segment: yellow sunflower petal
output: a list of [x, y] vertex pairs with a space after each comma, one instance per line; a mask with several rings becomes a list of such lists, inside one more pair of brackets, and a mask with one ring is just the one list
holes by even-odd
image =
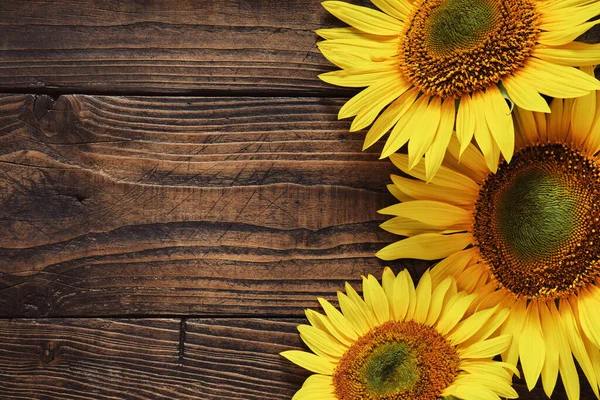
[[416, 99], [419, 92], [416, 88], [408, 90], [392, 103], [387, 108], [377, 119], [367, 133], [364, 141], [363, 150], [367, 149], [375, 143], [391, 129], [407, 111], [412, 106]]
[[[557, 1], [545, 1], [536, 3], [538, 9], [550, 14], [557, 13], [563, 13], [572, 7], [576, 7], [588, 5], [595, 2], [597, 0], [561, 0]], [[562, 17], [559, 15], [554, 16], [560, 19]]]
[[560, 65], [569, 66], [589, 66], [598, 64], [600, 57], [600, 45], [577, 42], [573, 42], [557, 47], [535, 47], [533, 50], [532, 55], [546, 61]]
[[402, 270], [397, 276], [394, 283], [394, 287], [393, 291], [394, 295], [394, 299], [392, 306], [395, 319], [401, 321], [411, 319], [414, 314], [414, 310], [416, 306], [416, 291], [411, 276], [407, 270]]
[[337, 293], [338, 298], [338, 302], [344, 316], [349, 322], [357, 333], [359, 335], [363, 335], [367, 333], [371, 328], [370, 324], [367, 322], [366, 318], [356, 304], [351, 300], [344, 294], [340, 292]]
[[521, 75], [517, 74], [502, 79], [502, 83], [506, 90], [510, 98], [515, 104], [523, 109], [533, 111], [548, 113], [550, 110], [546, 100], [533, 87], [528, 84], [527, 80], [522, 79]]
[[502, 359], [510, 364], [516, 365], [519, 358], [519, 344], [522, 330], [526, 320], [527, 311], [526, 302], [524, 301], [517, 301], [511, 310], [506, 322], [500, 330], [500, 334], [503, 335], [507, 334], [513, 337], [513, 339], [510, 345], [502, 355]]
[[569, 400], [574, 400], [579, 399], [579, 395], [580, 389], [578, 372], [575, 366], [571, 350], [565, 330], [567, 330], [562, 320], [562, 318], [554, 302], [547, 303], [549, 308], [552, 320], [555, 322], [556, 332], [558, 338], [559, 348], [558, 346], [559, 358], [559, 370], [563, 384]]
[[525, 67], [520, 72], [524, 79], [527, 79], [532, 87], [539, 92], [553, 97], [562, 98], [569, 98], [578, 97], [586, 94], [591, 91], [600, 89], [600, 83], [594, 78], [575, 68], [556, 65], [546, 61], [531, 57], [526, 62]]
[[432, 292], [432, 285], [430, 273], [427, 269], [419, 281], [419, 282], [416, 288], [416, 306], [414, 315], [413, 319], [419, 323], [424, 323], [426, 319], [430, 304], [431, 300]]
[[453, 136], [448, 144], [447, 153], [443, 164], [452, 168], [476, 182], [483, 182], [489, 173], [489, 169], [487, 167], [483, 156], [476, 146], [471, 143], [468, 144], [461, 156], [460, 151], [460, 145], [456, 136]]
[[580, 321], [582, 329], [586, 335], [596, 347], [599, 347], [600, 339], [600, 319], [597, 312], [600, 308], [600, 302], [596, 301], [596, 300], [590, 291], [583, 287], [580, 291], [577, 297], [577, 305], [579, 321]]
[[559, 341], [556, 324], [545, 302], [540, 302], [539, 306], [541, 326], [544, 335], [545, 351], [545, 359], [541, 374], [543, 387], [545, 392], [549, 398], [552, 394], [557, 380], [559, 369], [559, 356], [561, 352], [556, 350], [562, 345]]
[[459, 290], [464, 291], [468, 293], [472, 293], [478, 285], [483, 275], [485, 275], [484, 277], [486, 280], [489, 274], [488, 269], [485, 265], [481, 264], [476, 264], [471, 267], [464, 270], [456, 279]]
[[293, 363], [312, 372], [327, 375], [332, 375], [335, 367], [332, 363], [314, 354], [297, 350], [290, 350], [279, 353]]
[[541, 31], [538, 37], [537, 41], [542, 44], [552, 46], [558, 46], [562, 45], [567, 44], [573, 41], [581, 35], [600, 23], [600, 20], [583, 23], [582, 25], [577, 25], [567, 29], [562, 30], [546, 31]]
[[475, 194], [458, 189], [444, 187], [414, 179], [407, 178], [395, 175], [392, 175], [391, 178], [397, 188], [407, 195], [414, 199], [423, 200], [427, 200], [442, 201], [452, 205], [463, 206], [474, 204], [477, 198]]
[[340, 39], [350, 39], [356, 37], [364, 33], [353, 27], [338, 27], [336, 28], [324, 28], [316, 30], [315, 29], [315, 33], [322, 38], [331, 40]]
[[338, 360], [348, 348], [344, 346], [330, 335], [323, 331], [310, 325], [299, 325], [298, 330], [301, 338], [314, 353], [324, 358]]
[[[441, 113], [441, 98], [436, 96], [431, 98], [425, 112], [421, 117], [422, 124], [419, 124], [419, 135], [413, 135], [410, 140], [408, 146], [409, 164], [409, 168], [413, 169], [415, 165], [420, 162], [423, 156], [431, 146], [440, 123]], [[406, 129], [414, 129], [414, 127], [407, 125]]]
[[539, 133], [539, 140], [545, 140], [547, 137], [547, 133], [548, 115], [546, 114], [537, 113], [533, 113], [533, 115], [538, 133]]
[[403, 23], [392, 17], [381, 12], [365, 7], [355, 5], [339, 1], [324, 1], [322, 4], [328, 11], [339, 19], [356, 28], [364, 32], [373, 34], [390, 36], [397, 35], [403, 30]]
[[465, 345], [470, 345], [478, 341], [486, 340], [499, 329], [506, 320], [510, 312], [510, 308], [502, 308], [495, 313], [480, 327], [479, 331], [475, 333], [472, 337], [465, 341]]
[[[512, 377], [511, 373], [519, 376], [519, 372], [518, 368], [511, 364], [503, 362], [495, 362], [472, 360], [462, 360], [459, 368], [465, 371], [473, 374], [480, 373], [484, 373], [490, 375], [505, 376], [508, 378]], [[507, 371], [507, 370], [511, 372], [509, 373]]]
[[360, 130], [371, 124], [377, 117], [380, 113], [382, 109], [399, 96], [403, 94], [411, 85], [405, 81], [398, 79], [398, 83], [393, 90], [381, 92], [378, 98], [370, 103], [363, 106], [357, 114], [351, 125], [350, 130], [352, 132]]
[[358, 332], [353, 328], [353, 324], [350, 323], [345, 316], [326, 300], [322, 298], [318, 298], [319, 303], [325, 312], [328, 318], [338, 331], [346, 337], [352, 340], [358, 340]]
[[458, 233], [450, 235], [445, 235], [433, 233], [426, 233], [415, 236], [390, 244], [377, 252], [376, 256], [384, 260], [392, 260], [402, 258], [413, 258], [425, 260], [434, 260], [443, 258], [463, 249], [471, 243], [472, 238], [470, 233]]
[[577, 318], [577, 311], [572, 308], [568, 301], [561, 301], [559, 310], [563, 322], [566, 335], [573, 354], [579, 363], [591, 386], [597, 390], [597, 381], [591, 360], [586, 350], [581, 336], [582, 334], [578, 327]]
[[495, 306], [500, 305], [511, 308], [514, 304], [514, 297], [505, 289], [498, 289], [498, 283], [493, 280], [489, 280], [491, 281], [482, 287], [478, 287], [477, 291], [480, 295], [478, 303], [478, 308], [490, 308]]
[[411, 12], [411, 8], [406, 6], [404, 1], [400, 0], [370, 0], [374, 5], [387, 14], [399, 20], [403, 21], [407, 20]]
[[368, 275], [368, 277], [363, 277], [363, 291], [365, 299], [365, 302], [377, 319], [379, 324], [383, 324], [390, 320], [389, 303], [385, 292], [376, 278], [372, 275]]
[[424, 95], [416, 100], [394, 127], [391, 132], [382, 152], [381, 158], [388, 157], [397, 151], [410, 140], [414, 132], [421, 134], [421, 129], [426, 128], [426, 131], [435, 130], [439, 122], [439, 117], [433, 121], [426, 121], [427, 117], [434, 116], [435, 112], [434, 107], [429, 108], [429, 97]]
[[[382, 276], [382, 286], [388, 300], [390, 307], [393, 302], [393, 287], [396, 277], [392, 270], [388, 267], [385, 267]], [[390, 311], [393, 317], [393, 310]]]
[[[535, 143], [540, 137], [534, 115], [534, 113], [528, 110], [521, 109], [520, 107], [516, 107], [514, 112], [514, 116], [516, 125], [516, 133], [517, 139], [521, 139], [521, 146], [526, 146]], [[545, 130], [544, 135], [545, 137]]]
[[370, 326], [372, 328], [378, 325], [377, 319], [375, 315], [367, 305], [363, 299], [347, 281], [345, 284], [345, 289], [349, 299], [353, 301], [365, 318], [365, 319]]
[[[476, 195], [479, 191], [479, 185], [470, 178], [450, 168], [442, 166], [434, 178], [430, 182], [431, 184], [468, 191]], [[426, 172], [423, 165], [418, 165], [412, 169], [408, 169], [408, 156], [405, 154], [394, 154], [390, 156], [390, 158], [394, 165], [399, 168], [402, 172], [426, 182]]]
[[456, 118], [456, 132], [458, 140], [460, 144], [459, 158], [471, 142], [475, 131], [475, 113], [476, 105], [469, 94], [465, 94], [461, 99], [459, 105]]
[[519, 353], [527, 386], [530, 392], [535, 385], [541, 373], [545, 358], [545, 351], [544, 338], [541, 329], [538, 307], [536, 301], [532, 301], [528, 307], [526, 319], [519, 341]]
[[491, 400], [500, 400], [499, 396], [492, 390], [478, 385], [470, 384], [460, 385], [454, 384], [441, 394], [444, 396], [452, 396], [456, 398], [462, 399]]
[[496, 376], [498, 375], [478, 373], [480, 374], [459, 374], [453, 385], [462, 386], [462, 385], [467, 386], [482, 388], [493, 391], [497, 395], [502, 397], [511, 399], [518, 398], [518, 395], [514, 389], [510, 386], [510, 381], [502, 376]]
[[422, 222], [403, 217], [394, 217], [380, 224], [380, 228], [397, 235], [406, 236], [414, 236], [426, 233], [451, 233], [458, 232], [455, 230], [440, 230], [440, 228], [422, 223]]
[[404, 193], [400, 190], [399, 191], [398, 187], [392, 184], [391, 184], [386, 185], [386, 186], [388, 190], [398, 201], [403, 202], [415, 200], [413, 198]]
[[343, 39], [322, 41], [317, 43], [319, 49], [325, 58], [338, 67], [345, 69], [359, 68], [366, 69], [375, 67], [379, 63], [389, 65], [397, 51], [397, 42], [392, 40], [386, 41], [373, 41], [366, 39], [363, 35], [353, 39]]
[[455, 119], [455, 105], [454, 101], [448, 100], [442, 104], [441, 108], [440, 121], [434, 138], [429, 148], [425, 154], [426, 179], [429, 183], [436, 174], [441, 166], [447, 149], [452, 136]]
[[333, 392], [334, 388], [333, 384], [333, 380], [331, 376], [323, 375], [319, 374], [315, 374], [308, 377], [303, 384], [303, 388], [310, 389], [321, 389], [330, 390]]
[[463, 358], [482, 358], [493, 357], [505, 351], [508, 347], [512, 339], [511, 335], [503, 335], [480, 342], [475, 343], [465, 348], [459, 348], [458, 351], [459, 355]]
[[573, 137], [577, 144], [583, 145], [592, 129], [594, 121], [595, 114], [593, 111], [597, 109], [597, 92], [592, 92], [589, 94], [575, 99], [572, 110], [571, 109], [572, 114], [570, 119], [571, 125], [571, 130]]
[[329, 391], [319, 388], [314, 389], [310, 388], [305, 388], [303, 387], [297, 392], [295, 394], [292, 398], [292, 400], [338, 400], [334, 393], [329, 393]]
[[319, 78], [325, 82], [338, 86], [351, 87], [364, 87], [375, 84], [380, 81], [390, 79], [392, 76], [401, 79], [399, 74], [392, 65], [385, 63], [378, 63], [376, 64], [333, 71], [325, 73], [319, 75]]
[[484, 156], [486, 164], [490, 171], [495, 173], [497, 169], [499, 161], [499, 151], [497, 151], [497, 146], [492, 136], [485, 118], [486, 112], [486, 106], [484, 97], [482, 92], [475, 92], [472, 98], [475, 110], [475, 131], [474, 136], [476, 141]]
[[[587, 149], [590, 154], [596, 154], [600, 149], [600, 107], [597, 107], [595, 115], [593, 124], [587, 137], [585, 143], [585, 149]], [[596, 91], [596, 105], [600, 104], [600, 91]]]
[[411, 218], [425, 224], [443, 229], [448, 229], [452, 228], [457, 229], [468, 229], [471, 223], [472, 214], [464, 209], [453, 205], [437, 201], [427, 200], [418, 200], [405, 203], [400, 203], [390, 206], [378, 211], [380, 214]]
[[510, 162], [514, 151], [514, 127], [510, 109], [499, 89], [494, 85], [487, 88], [483, 96], [485, 107], [485, 116], [491, 135], [498, 146], [507, 162]]
[[[436, 285], [431, 296], [431, 300], [429, 308], [425, 322], [425, 324], [429, 326], [433, 326], [437, 321], [441, 313], [446, 295], [451, 287], [453, 282], [453, 278], [451, 276], [447, 276], [443, 281]], [[431, 273], [429, 272], [428, 274], [431, 280]]]
[[456, 277], [470, 264], [474, 257], [476, 249], [472, 248], [454, 253], [438, 263], [431, 270], [432, 277], [434, 284], [440, 282], [448, 276]]
[[458, 345], [466, 341], [473, 336], [478, 333], [482, 326], [484, 326], [492, 316], [496, 313], [497, 309], [495, 306], [494, 308], [486, 309], [475, 313], [469, 317], [461, 321], [457, 325], [447, 337], [454, 345]]
[[353, 343], [353, 341], [341, 333], [341, 332], [332, 322], [328, 317], [313, 310], [309, 309], [305, 311], [307, 318], [312, 326], [321, 330], [332, 336], [342, 344], [347, 347]]
[[[380, 81], [374, 85], [370, 86], [359, 93], [346, 102], [339, 111], [338, 118], [342, 119], [354, 116], [366, 110], [372, 110], [376, 107], [383, 107], [388, 104], [403, 93], [408, 87], [404, 81], [398, 79], [394, 76]], [[380, 104], [385, 103], [384, 106]]]
[[476, 293], [462, 297], [460, 293], [455, 297], [457, 301], [449, 301], [444, 308], [435, 327], [443, 335], [445, 335], [452, 330], [461, 319], [462, 319], [470, 305], [474, 302], [477, 297]]
[[549, 9], [539, 9], [542, 11], [542, 15], [540, 29], [545, 31], [564, 30], [581, 24], [600, 14], [600, 3], [594, 1], [594, 3], [583, 5], [579, 7], [561, 7], [560, 11], [553, 11]]

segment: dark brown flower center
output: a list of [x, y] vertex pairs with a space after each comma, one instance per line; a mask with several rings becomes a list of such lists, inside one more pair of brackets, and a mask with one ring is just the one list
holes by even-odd
[[498, 282], [517, 295], [532, 298], [542, 296], [554, 298], [569, 293], [598, 276], [598, 262], [600, 258], [600, 239], [598, 235], [600, 212], [598, 205], [600, 198], [600, 167], [595, 160], [576, 150], [562, 144], [547, 144], [527, 147], [516, 154], [510, 164], [502, 163], [496, 174], [490, 174], [482, 186], [476, 206], [474, 236], [476, 244]]
[[344, 355], [336, 369], [333, 376], [336, 397], [341, 400], [436, 400], [445, 388], [451, 385], [458, 373], [459, 357], [454, 347], [440, 334], [434, 328], [412, 321], [404, 322], [389, 322], [373, 329], [354, 343]]
[[401, 69], [414, 85], [428, 95], [436, 95], [446, 98], [458, 98], [496, 83], [503, 77], [522, 67], [534, 46], [539, 33], [538, 24], [538, 14], [532, 0], [424, 0], [420, 5], [416, 6], [400, 45]]

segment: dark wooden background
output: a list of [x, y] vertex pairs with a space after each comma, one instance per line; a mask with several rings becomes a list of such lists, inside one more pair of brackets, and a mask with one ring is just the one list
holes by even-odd
[[[341, 25], [314, 0], [3, 0], [0, 4], [0, 350], [0, 399], [290, 399], [308, 374], [277, 355], [281, 351], [302, 346], [295, 329], [307, 307], [318, 308], [317, 295], [331, 298], [347, 279], [356, 284], [361, 274], [372, 273], [379, 277], [384, 264], [372, 254], [397, 238], [377, 228], [382, 219], [375, 210], [395, 203], [385, 188], [394, 167], [378, 158], [380, 147], [361, 153], [363, 133], [348, 133], [349, 121], [336, 121], [337, 110], [353, 92], [332, 87], [318, 80], [317, 74], [334, 69], [317, 51], [315, 29]], [[416, 279], [429, 264], [414, 261], [391, 264], [396, 271], [407, 266]], [[517, 382], [523, 399], [545, 399], [540, 387], [530, 394]], [[584, 399], [595, 398], [584, 382]], [[554, 399], [566, 398], [560, 386]]]

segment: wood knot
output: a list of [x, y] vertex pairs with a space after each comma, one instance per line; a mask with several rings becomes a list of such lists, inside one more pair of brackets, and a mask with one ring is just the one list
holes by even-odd
[[67, 96], [61, 96], [56, 99], [47, 95], [35, 95], [33, 98], [33, 102], [31, 108], [31, 112], [35, 123], [46, 137], [53, 137], [65, 130], [68, 125], [70, 107], [71, 106]]
[[47, 345], [43, 347], [41, 354], [41, 362], [45, 365], [49, 364], [54, 360], [55, 354], [53, 349], [51, 348], [53, 347], [51, 343], [48, 343]]
[[21, 300], [21, 311], [24, 316], [33, 316], [37, 317], [44, 316], [48, 315], [52, 309], [52, 305], [50, 300], [45, 294], [38, 292], [35, 292], [24, 295]]

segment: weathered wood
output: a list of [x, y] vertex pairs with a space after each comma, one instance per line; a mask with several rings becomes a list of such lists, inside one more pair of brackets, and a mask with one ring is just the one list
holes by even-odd
[[[40, 319], [36, 320], [1, 320], [0, 326], [0, 395], [3, 400], [58, 399], [129, 399], [278, 400], [289, 400], [309, 373], [295, 366], [277, 354], [281, 351], [294, 348], [307, 349], [301, 343], [295, 326], [303, 320], [232, 319], [194, 319], [181, 321], [174, 319]], [[523, 400], [546, 399], [539, 384], [530, 394], [521, 379], [514, 383]], [[582, 376], [582, 400], [596, 399]], [[567, 399], [559, 381], [553, 399]]]
[[294, 323], [262, 320], [188, 321], [186, 325], [175, 319], [157, 319], [145, 320], [67, 319], [45, 320], [0, 320], [0, 396], [3, 400], [16, 399], [179, 399], [234, 400], [289, 399], [303, 379], [302, 371], [284, 360], [277, 353], [291, 346], [297, 346], [299, 342]]
[[379, 148], [362, 153], [362, 134], [349, 134], [347, 123], [335, 120], [341, 101], [306, 98], [126, 98], [65, 95], [54, 101], [46, 96], [3, 96], [0, 108], [0, 316], [83, 316], [185, 314], [222, 315], [300, 315], [304, 307], [316, 305], [316, 295], [333, 296], [346, 279], [356, 281], [366, 272], [380, 275], [383, 265], [372, 254], [396, 238], [377, 227], [384, 218], [376, 211], [395, 202], [385, 189], [391, 172], [397, 172], [388, 160], [378, 160]]
[[[257, 91], [288, 93], [335, 93], [336, 88], [320, 81], [316, 75], [334, 68], [320, 53], [315, 45], [318, 40], [314, 29], [344, 25], [327, 13], [318, 0], [210, 0], [110, 1], [83, 0], [79, 1], [3, 0], [0, 5], [0, 91], [36, 91], [42, 93], [204, 93], [231, 91], [250, 93]], [[600, 27], [585, 37], [592, 42], [600, 42]], [[354, 4], [372, 6], [368, 0], [352, 0]]]
[[340, 22], [328, 15], [318, 0], [215, 0], [107, 1], [99, 2], [92, 0], [51, 2], [34, 0], [24, 3], [18, 0], [3, 0], [0, 5], [0, 91], [20, 89], [27, 90], [70, 92], [153, 93], [159, 92], [180, 93], [218, 91], [249, 91], [260, 90], [305, 93], [331, 91], [331, 86], [319, 81], [316, 75], [332, 69], [331, 64], [322, 57], [316, 47], [317, 36], [313, 31], [322, 27], [341, 26]]

